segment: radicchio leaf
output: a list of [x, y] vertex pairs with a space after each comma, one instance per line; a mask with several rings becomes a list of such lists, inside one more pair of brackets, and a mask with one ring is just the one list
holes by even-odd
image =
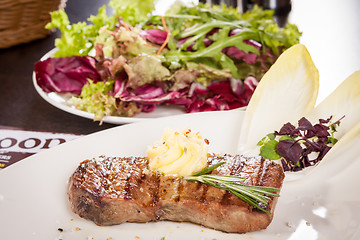
[[[237, 59], [241, 59], [242, 60], [248, 64], [255, 64], [257, 56], [259, 56], [255, 53], [247, 52], [249, 53], [247, 53], [241, 50], [234, 46], [223, 49], [223, 53], [224, 53], [229, 56], [233, 57]], [[250, 40], [244, 40], [244, 43], [255, 47], [259, 50], [261, 47], [261, 45], [254, 41]]]
[[85, 56], [84, 57], [78, 56], [73, 57], [49, 58], [43, 61], [36, 62], [34, 68], [37, 84], [46, 92], [69, 93], [80, 94], [83, 86], [87, 83], [89, 79], [95, 83], [101, 81], [101, 77], [95, 67], [96, 61], [94, 58]]
[[[172, 100], [168, 103], [177, 104], [181, 103], [185, 108], [187, 112], [213, 111], [218, 110], [228, 110], [245, 106], [247, 105], [257, 84], [257, 80], [253, 78], [248, 78], [250, 79], [244, 81], [232, 79], [231, 81], [222, 81], [214, 82], [210, 84], [206, 87], [199, 83], [193, 83], [190, 87], [188, 94], [184, 94], [179, 98], [175, 100]], [[185, 98], [191, 101], [181, 100]]]
[[162, 30], [156, 29], [147, 29], [142, 31], [141, 30], [140, 36], [144, 37], [145, 38], [149, 41], [158, 44], [163, 44], [165, 41], [167, 36], [167, 32]]

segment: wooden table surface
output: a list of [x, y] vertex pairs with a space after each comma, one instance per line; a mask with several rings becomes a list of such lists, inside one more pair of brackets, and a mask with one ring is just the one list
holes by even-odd
[[[360, 0], [354, 0], [320, 0], [316, 1], [310, 0], [292, 0], [292, 9], [289, 15], [289, 22], [297, 24], [303, 35], [300, 41], [307, 47], [320, 73], [320, 88], [318, 102], [328, 95], [347, 77], [355, 71], [360, 69]], [[36, 130], [81, 134], [88, 134], [116, 126], [116, 125], [104, 123], [100, 126], [97, 122], [70, 114], [54, 107], [41, 98], [34, 88], [32, 81], [32, 74], [34, 63], [39, 60], [42, 56], [54, 47], [54, 38], [61, 36], [56, 32], [43, 39], [5, 49], [0, 49], [0, 125]], [[102, 0], [68, 0], [66, 10], [72, 23], [85, 20], [91, 14], [96, 14], [98, 8], [108, 1]]]

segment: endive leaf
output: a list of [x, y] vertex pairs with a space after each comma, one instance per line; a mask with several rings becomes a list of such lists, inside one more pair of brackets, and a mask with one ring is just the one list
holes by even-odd
[[[297, 44], [283, 52], [277, 60], [262, 78], [253, 95], [246, 110], [239, 140], [239, 151], [249, 153], [258, 154], [258, 150], [256, 147], [257, 142], [269, 133], [281, 128], [283, 124], [288, 122], [295, 123], [302, 117], [313, 109], [317, 98], [319, 85], [319, 73], [312, 60], [310, 55], [305, 46], [301, 44]], [[253, 149], [257, 149], [255, 153]]]
[[339, 139], [355, 125], [360, 119], [360, 71], [356, 71], [351, 75], [341, 84], [326, 98], [315, 108], [310, 112], [306, 118], [313, 123], [317, 122], [320, 119], [325, 119], [332, 116], [335, 121], [345, 116], [341, 121], [341, 125], [337, 128], [337, 132], [333, 135], [338, 139]]

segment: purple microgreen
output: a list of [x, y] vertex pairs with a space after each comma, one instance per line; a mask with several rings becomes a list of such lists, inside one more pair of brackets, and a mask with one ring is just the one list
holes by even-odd
[[278, 135], [293, 135], [294, 132], [296, 128], [291, 123], [287, 123], [283, 125], [283, 126], [278, 133], [276, 131], [275, 134]]
[[304, 117], [302, 118], [298, 121], [298, 125], [299, 125], [298, 129], [304, 131], [315, 131], [314, 127], [309, 120], [308, 120]]
[[303, 150], [299, 143], [296, 141], [288, 139], [284, 140], [279, 141], [278, 146], [277, 144], [276, 150], [280, 156], [284, 157], [286, 160], [291, 162], [295, 164], [300, 161], [302, 150]]
[[322, 150], [318, 157], [319, 160], [322, 160], [326, 154], [331, 148], [331, 147], [325, 145]]

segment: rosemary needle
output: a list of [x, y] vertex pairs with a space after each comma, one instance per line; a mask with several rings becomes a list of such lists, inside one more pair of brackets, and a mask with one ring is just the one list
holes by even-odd
[[264, 212], [271, 214], [271, 213], [259, 205], [261, 203], [266, 205], [271, 200], [270, 196], [278, 197], [281, 196], [277, 193], [281, 190], [277, 188], [259, 186], [255, 186], [242, 184], [239, 182], [245, 179], [245, 178], [237, 176], [220, 175], [208, 174], [218, 167], [226, 162], [220, 162], [202, 170], [192, 175], [184, 178], [189, 181], [196, 181], [222, 189], [229, 191], [242, 200], [252, 206], [255, 207]]

